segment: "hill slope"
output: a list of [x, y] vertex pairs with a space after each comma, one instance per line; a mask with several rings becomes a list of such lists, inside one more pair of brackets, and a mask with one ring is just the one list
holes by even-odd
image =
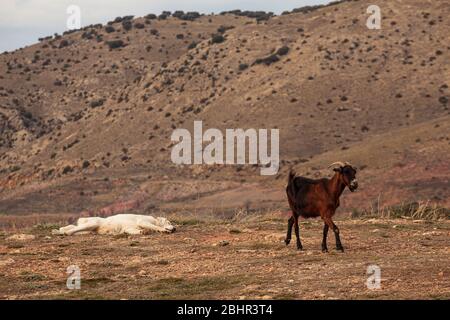
[[[105, 26], [93, 26], [10, 53], [0, 55], [0, 212], [11, 213], [47, 212], [74, 212], [106, 206], [117, 201], [139, 198], [144, 202], [143, 210], [209, 210], [213, 212], [249, 205], [253, 207], [286, 206], [283, 189], [287, 169], [294, 165], [298, 172], [313, 177], [331, 174], [325, 168], [332, 161], [347, 160], [364, 169], [359, 172], [360, 192], [351, 195], [343, 204], [345, 208], [368, 206], [382, 194], [386, 204], [427, 199], [449, 206], [449, 114], [450, 50], [449, 21], [450, 5], [445, 1], [381, 1], [382, 30], [369, 30], [366, 26], [368, 0], [344, 2], [311, 10], [301, 10], [264, 20], [233, 14], [202, 16], [190, 21], [172, 17], [163, 20], [146, 18], [128, 19]], [[194, 120], [202, 120], [207, 128], [280, 128], [281, 169], [277, 177], [261, 177], [255, 166], [199, 166], [177, 167], [170, 162], [171, 134], [175, 128], [192, 129]]]

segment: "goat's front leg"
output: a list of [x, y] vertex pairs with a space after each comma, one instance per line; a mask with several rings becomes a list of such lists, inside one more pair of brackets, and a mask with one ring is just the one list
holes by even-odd
[[334, 223], [331, 218], [331, 216], [325, 216], [323, 219], [327, 226], [332, 229], [335, 235], [336, 243], [336, 249], [340, 251], [344, 252], [344, 249], [341, 242], [339, 233], [339, 229]]
[[336, 249], [342, 252], [344, 252], [344, 248], [343, 247], [340, 238], [340, 234], [339, 229], [333, 222], [333, 230], [335, 235], [336, 243]]
[[298, 215], [294, 214], [294, 224], [296, 237], [297, 243], [297, 248], [298, 250], [302, 250], [303, 249], [300, 238], [299, 229], [298, 219]]
[[328, 252], [327, 245], [327, 236], [329, 228], [329, 226], [325, 223], [324, 222], [323, 235], [322, 248], [322, 252]]
[[294, 218], [292, 215], [288, 220], [288, 226], [287, 233], [285, 241], [286, 245], [288, 245], [290, 243], [292, 234], [292, 229], [294, 222]]

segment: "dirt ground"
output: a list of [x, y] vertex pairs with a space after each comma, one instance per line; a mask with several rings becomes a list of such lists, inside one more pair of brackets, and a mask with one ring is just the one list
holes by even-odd
[[[177, 232], [172, 234], [151, 234], [143, 236], [111, 236], [83, 235], [67, 237], [50, 235], [51, 226], [43, 226], [0, 233], [0, 299], [418, 299], [450, 299], [450, 221], [357, 219], [337, 221], [345, 250], [343, 254], [334, 250], [334, 237], [329, 233], [329, 253], [322, 253], [320, 249], [322, 223], [318, 220], [301, 221], [301, 233], [304, 251], [295, 250], [295, 240], [288, 247], [282, 242], [286, 226], [285, 219], [280, 214], [261, 218], [243, 218], [236, 222], [207, 219], [172, 219], [177, 225]], [[378, 265], [381, 270], [381, 289], [369, 290], [366, 285], [368, 265]], [[81, 289], [68, 290], [66, 286], [69, 265], [78, 265], [81, 275]], [[33, 234], [36, 238], [26, 240], [8, 239], [12, 234]]]

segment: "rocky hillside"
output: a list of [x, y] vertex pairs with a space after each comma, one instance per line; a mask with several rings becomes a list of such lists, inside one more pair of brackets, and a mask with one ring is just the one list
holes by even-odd
[[[311, 177], [329, 175], [326, 165], [337, 160], [347, 160], [359, 166], [360, 192], [353, 194], [343, 203], [345, 208], [366, 207], [381, 199], [387, 204], [424, 200], [449, 206], [450, 150], [449, 92], [450, 76], [450, 4], [446, 1], [379, 1], [382, 15], [381, 30], [371, 30], [366, 27], [368, 0], [335, 2], [327, 6], [301, 8], [276, 16], [270, 13], [233, 11], [215, 15], [176, 12], [140, 17], [119, 17], [104, 25], [89, 26], [77, 31], [41, 39], [37, 44], [0, 56], [0, 213], [61, 212], [77, 212], [135, 198], [143, 199], [143, 210], [210, 210], [214, 212], [243, 206], [258, 207], [275, 206], [286, 207], [283, 192], [286, 173], [290, 166], [295, 166], [298, 172]], [[261, 177], [256, 166], [175, 166], [170, 159], [172, 131], [177, 128], [192, 129], [194, 120], [202, 120], [207, 128], [280, 128], [281, 169], [277, 176]]]

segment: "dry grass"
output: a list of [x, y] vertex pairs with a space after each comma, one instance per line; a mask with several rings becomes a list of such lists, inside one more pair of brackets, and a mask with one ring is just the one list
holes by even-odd
[[74, 214], [40, 214], [18, 215], [10, 215], [0, 214], [0, 230], [18, 230], [29, 227], [34, 226], [38, 229], [45, 229], [52, 228], [56, 226], [60, 226], [65, 225], [74, 221], [78, 216]]
[[351, 217], [354, 218], [368, 217], [373, 218], [392, 219], [403, 218], [418, 220], [446, 220], [450, 219], [450, 209], [441, 207], [436, 204], [431, 204], [428, 202], [416, 202], [398, 205], [396, 206], [383, 207], [379, 205], [375, 206], [372, 206], [367, 210], [360, 211], [356, 210], [353, 211]]

